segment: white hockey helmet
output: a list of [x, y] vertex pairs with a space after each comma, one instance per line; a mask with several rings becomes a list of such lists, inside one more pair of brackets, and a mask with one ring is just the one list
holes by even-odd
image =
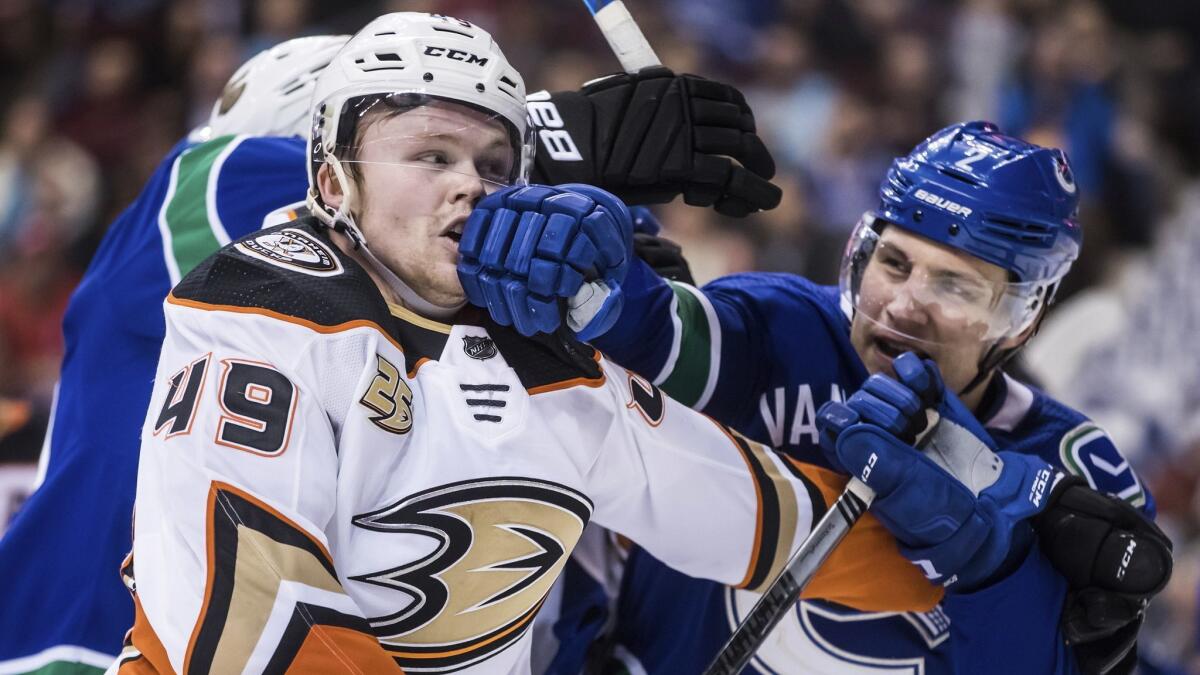
[[308, 136], [312, 96], [317, 78], [349, 39], [348, 35], [304, 37], [288, 40], [257, 54], [238, 68], [226, 85], [220, 98], [214, 103], [207, 127], [207, 138], [231, 134], [248, 134], [266, 136]]
[[353, 142], [358, 119], [377, 102], [385, 100], [401, 107], [421, 106], [421, 101], [440, 101], [461, 104], [491, 116], [505, 127], [513, 146], [515, 161], [504, 182], [517, 183], [526, 181], [534, 152], [525, 110], [525, 88], [522, 77], [508, 61], [488, 32], [466, 21], [442, 15], [414, 12], [396, 12], [377, 17], [352, 37], [318, 78], [312, 102], [312, 125], [309, 136], [309, 201], [312, 212], [326, 225], [343, 227], [361, 244], [366, 242], [350, 215], [351, 192], [336, 211], [322, 203], [315, 175], [322, 164], [328, 163], [343, 185], [350, 187], [342, 165]]

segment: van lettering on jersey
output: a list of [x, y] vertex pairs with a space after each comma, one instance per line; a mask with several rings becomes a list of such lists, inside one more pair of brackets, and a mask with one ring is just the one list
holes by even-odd
[[[827, 400], [843, 402], [846, 398], [843, 390], [836, 384], [831, 385], [828, 399], [818, 401], [814, 398], [811, 385], [805, 383], [797, 386], [794, 405], [787, 406], [788, 395], [785, 387], [777, 387], [771, 392], [764, 392], [759, 401], [760, 412], [769, 435], [773, 447], [781, 447], [785, 444], [796, 445], [800, 443], [803, 436], [808, 436], [812, 444], [816, 445], [819, 441], [819, 434], [816, 424], [816, 409]], [[786, 436], [784, 431], [791, 431]]]

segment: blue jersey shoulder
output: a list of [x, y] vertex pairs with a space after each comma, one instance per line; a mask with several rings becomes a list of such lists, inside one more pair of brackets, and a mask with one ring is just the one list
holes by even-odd
[[717, 419], [808, 461], [821, 461], [819, 453], [806, 452], [817, 448], [815, 410], [828, 400], [841, 400], [859, 387], [868, 374], [849, 341], [849, 320], [841, 307], [837, 287], [822, 286], [795, 275], [771, 273], [744, 273], [721, 278], [705, 286], [702, 291], [710, 298], [720, 320], [721, 344], [718, 382], [705, 411]]
[[1134, 469], [1104, 430], [1084, 414], [1034, 388], [1028, 388], [1032, 395], [1028, 411], [1012, 429], [1001, 430], [989, 429], [1003, 448], [1037, 455], [1071, 474], [1084, 477], [1092, 488], [1123, 499], [1153, 516], [1155, 512], [1154, 501]]
[[[162, 161], [137, 198], [110, 227], [71, 301], [64, 322], [66, 350], [46, 453], [44, 482], [23, 506], [0, 545], [0, 617], [0, 672], [33, 670], [57, 661], [77, 661], [103, 668], [120, 651], [123, 634], [133, 620], [132, 600], [116, 572], [129, 549], [140, 432], [152, 389], [159, 351], [165, 332], [162, 303], [171, 287], [187, 272], [226, 243], [260, 227], [271, 212], [303, 199], [306, 188], [304, 142], [298, 138], [253, 138], [228, 136], [197, 144], [181, 141]], [[42, 577], [73, 580], [72, 584], [30, 585], [26, 580]]]
[[284, 205], [298, 203], [304, 199], [307, 186], [305, 142], [298, 137], [250, 137], [242, 139], [224, 163], [217, 182], [218, 210], [221, 221], [227, 224], [230, 239], [235, 240], [262, 226], [264, 217], [272, 211]]

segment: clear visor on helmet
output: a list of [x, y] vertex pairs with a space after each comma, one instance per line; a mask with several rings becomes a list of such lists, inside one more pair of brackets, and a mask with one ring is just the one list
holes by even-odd
[[347, 105], [339, 124], [341, 130], [353, 130], [353, 141], [347, 145], [339, 144], [338, 156], [341, 164], [357, 177], [374, 172], [384, 179], [394, 180], [397, 189], [419, 190], [427, 184], [442, 182], [479, 183], [486, 194], [510, 185], [527, 183], [533, 145], [529, 131], [522, 138], [513, 124], [504, 116], [467, 103], [416, 92], [403, 92], [390, 95], [364, 97]]
[[860, 220], [851, 237], [842, 261], [840, 284], [843, 301], [849, 304], [855, 314], [877, 325], [879, 334], [892, 337], [898, 350], [935, 352], [938, 345], [973, 338], [988, 343], [1021, 334], [1035, 322], [1050, 283], [1042, 281], [1012, 283], [989, 277], [985, 270], [965, 260], [970, 257], [898, 228], [889, 235], [887, 224], [868, 213]]

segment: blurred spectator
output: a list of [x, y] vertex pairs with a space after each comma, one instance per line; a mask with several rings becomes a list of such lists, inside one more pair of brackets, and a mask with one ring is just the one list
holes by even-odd
[[136, 46], [127, 39], [114, 37], [100, 41], [88, 51], [83, 71], [80, 96], [67, 107], [59, 122], [59, 127], [65, 135], [78, 143], [91, 153], [106, 171], [117, 169], [128, 157], [129, 150], [136, 138], [141, 124], [140, 111], [143, 93], [141, 89], [141, 55]]
[[237, 68], [246, 59], [241, 58], [239, 41], [234, 35], [206, 35], [196, 47], [196, 57], [192, 60], [189, 80], [187, 125], [190, 129], [203, 124], [208, 120], [213, 104], [220, 96], [225, 84]]
[[252, 13], [251, 24], [255, 32], [246, 40], [244, 53], [232, 55], [234, 67], [255, 54], [285, 40], [305, 35], [312, 34], [311, 19], [311, 3], [307, 0], [253, 0], [252, 5]]
[[1085, 195], [1096, 198], [1104, 187], [1103, 176], [1111, 154], [1116, 107], [1110, 80], [1116, 64], [1112, 48], [1114, 38], [1106, 18], [1097, 5], [1089, 0], [1074, 0], [1039, 24], [1024, 66], [1003, 94], [999, 122], [1005, 130], [1039, 144], [1064, 148], [1071, 158], [1077, 181]]
[[813, 61], [812, 46], [805, 33], [797, 26], [775, 25], [763, 31], [758, 42], [758, 58], [754, 65], [755, 78], [744, 92], [754, 111], [760, 133], [778, 160], [796, 167], [810, 166], [820, 151], [834, 112], [836, 89], [828, 74], [818, 69]]
[[805, 168], [812, 184], [811, 192], [815, 197], [812, 207], [814, 218], [824, 233], [844, 241], [861, 215], [876, 202], [879, 183], [893, 156], [882, 142], [884, 131], [878, 109], [867, 100], [843, 90], [836, 99], [830, 125], [822, 139], [822, 145], [818, 153]]
[[1002, 85], [1014, 67], [1027, 39], [1025, 33], [1011, 15], [1004, 0], [969, 0], [953, 18], [948, 29], [946, 65], [952, 72], [952, 89], [947, 93], [946, 110], [948, 118], [959, 120], [978, 119], [997, 119]]

